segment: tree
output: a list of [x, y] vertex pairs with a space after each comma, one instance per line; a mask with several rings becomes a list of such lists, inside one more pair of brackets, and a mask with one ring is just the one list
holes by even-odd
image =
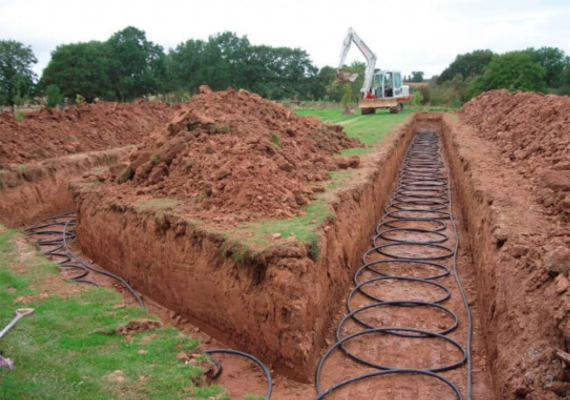
[[563, 83], [563, 76], [565, 68], [569, 64], [569, 59], [561, 49], [552, 47], [543, 47], [539, 49], [530, 48], [524, 51], [531, 57], [532, 61], [538, 64], [544, 68], [546, 72], [546, 82], [549, 88], [559, 88]]
[[38, 62], [30, 46], [27, 47], [21, 43], [13, 40], [0, 40], [0, 104], [5, 104], [11, 106], [13, 110], [15, 105], [21, 105], [25, 98], [32, 95], [36, 76], [31, 69], [31, 65]]
[[469, 98], [474, 97], [485, 91], [496, 89], [506, 89], [512, 92], [516, 90], [545, 92], [547, 90], [546, 79], [546, 72], [543, 67], [533, 62], [530, 56], [525, 52], [510, 52], [499, 56], [495, 56], [485, 71], [484, 74], [472, 81], [469, 86]]
[[355, 61], [349, 66], [343, 66], [343, 70], [349, 73], [354, 73], [358, 74], [358, 75], [354, 82], [348, 83], [339, 83], [336, 78], [331, 82], [327, 88], [327, 91], [329, 96], [329, 100], [335, 102], [341, 102], [344, 94], [344, 85], [350, 85], [352, 94], [359, 94], [364, 82], [364, 77], [366, 68], [366, 64], [362, 62]]
[[60, 88], [63, 95], [72, 100], [79, 94], [88, 102], [92, 102], [97, 98], [102, 98], [106, 100], [117, 100], [110, 78], [110, 48], [105, 42], [91, 41], [92, 42], [62, 45], [57, 47], [43, 73], [39, 86], [45, 88], [50, 85], [55, 85]]
[[47, 101], [46, 103], [47, 107], [53, 108], [59, 105], [63, 105], [64, 101], [64, 98], [58, 86], [52, 84], [47, 86], [46, 93]]
[[175, 49], [170, 49], [167, 57], [168, 77], [168, 84], [167, 91], [173, 91], [183, 89], [191, 91], [195, 91], [199, 85], [205, 83], [202, 73], [204, 64], [203, 57], [205, 42], [201, 40], [195, 40], [191, 39], [178, 45]]
[[347, 84], [343, 84], [343, 92], [342, 103], [345, 107], [350, 104], [354, 103], [354, 94], [352, 90], [351, 85]]
[[315, 77], [314, 82], [314, 86], [312, 90], [312, 94], [315, 99], [323, 99], [327, 97], [327, 88], [331, 83], [337, 79], [337, 73], [335, 68], [328, 66], [321, 68], [321, 69]]
[[476, 50], [472, 52], [459, 55], [456, 58], [442, 73], [436, 83], [441, 84], [446, 81], [453, 79], [457, 74], [461, 74], [464, 79], [477, 76], [481, 74], [486, 66], [490, 63], [494, 55], [494, 53], [490, 50]]
[[110, 79], [112, 88], [118, 98], [124, 101], [150, 94], [155, 94], [161, 92], [166, 80], [166, 59], [162, 47], [147, 40], [145, 32], [134, 27], [128, 27], [111, 36], [107, 43], [109, 47], [109, 55]]
[[412, 71], [412, 73], [410, 81], [413, 82], [423, 82], [424, 80], [424, 72], [422, 71]]

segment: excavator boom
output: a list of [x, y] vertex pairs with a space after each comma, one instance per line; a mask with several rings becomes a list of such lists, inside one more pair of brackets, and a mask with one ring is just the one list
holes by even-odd
[[340, 82], [352, 82], [357, 78], [358, 74], [352, 74], [342, 70], [344, 64], [352, 43], [354, 42], [355, 44], [367, 60], [367, 64], [364, 82], [363, 86], [360, 91], [363, 97], [370, 89], [372, 83], [376, 62], [376, 56], [374, 53], [356, 33], [352, 28], [349, 28], [348, 33], [343, 42], [339, 63], [337, 69], [337, 77]]

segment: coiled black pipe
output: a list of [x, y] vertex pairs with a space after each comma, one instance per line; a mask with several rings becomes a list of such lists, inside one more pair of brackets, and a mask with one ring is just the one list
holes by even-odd
[[[450, 172], [442, 157], [437, 135], [433, 133], [420, 133], [415, 136], [404, 157], [404, 164], [400, 171], [397, 188], [376, 230], [376, 234], [372, 240], [372, 248], [363, 255], [363, 264], [354, 277], [355, 288], [350, 292], [346, 303], [347, 313], [337, 326], [336, 341], [322, 357], [316, 369], [315, 380], [317, 400], [324, 399], [331, 393], [349, 385], [365, 380], [374, 379], [389, 375], [421, 375], [438, 380], [450, 388], [457, 398], [470, 400], [472, 396], [471, 379], [471, 349], [472, 321], [467, 297], [457, 274], [457, 258], [459, 242], [457, 227], [453, 218]], [[431, 338], [444, 341], [459, 350], [462, 356], [459, 360], [438, 367], [418, 369], [406, 368], [396, 365], [384, 365], [367, 360], [350, 352], [345, 345], [353, 339], [367, 335], [384, 337], [391, 336], [415, 339]], [[362, 320], [359, 316], [360, 312], [383, 307], [395, 307], [400, 312], [404, 313], [412, 308], [421, 307], [442, 311], [453, 320], [452, 324], [437, 332], [398, 326], [377, 327]], [[334, 385], [325, 390], [321, 387], [321, 375], [327, 359], [335, 350], [340, 350], [351, 359], [365, 366], [377, 369], [378, 371], [350, 378]], [[435, 301], [419, 301], [410, 299], [384, 300], [365, 291], [367, 287], [381, 281], [416, 283], [442, 293]], [[451, 290], [437, 281], [452, 274], [463, 301], [467, 316], [467, 337], [465, 346], [447, 336], [458, 328], [459, 320], [456, 314], [444, 305], [451, 296]], [[436, 274], [421, 278], [403, 275], [391, 275], [381, 268], [399, 265], [411, 266], [415, 269], [436, 270]], [[438, 373], [462, 367], [467, 366], [467, 380], [465, 398], [456, 384]], [[356, 292], [373, 302], [354, 310], [350, 304]], [[350, 319], [363, 329], [343, 337], [343, 327]], [[450, 238], [444, 231], [450, 227], [455, 238], [453, 246], [446, 245]], [[410, 240], [398, 236], [411, 234], [422, 238]], [[362, 280], [365, 271], [375, 274], [373, 278]], [[383, 259], [369, 261], [373, 254]], [[451, 268], [445, 267], [444, 262], [451, 262]]]
[[[268, 400], [271, 398], [273, 385], [272, 380], [271, 374], [269, 370], [260, 360], [253, 356], [247, 353], [239, 351], [228, 349], [210, 349], [203, 352], [210, 355], [213, 354], [224, 354], [237, 355], [248, 359], [252, 361], [258, 365], [262, 370], [266, 378], [268, 385], [266, 396]], [[211, 357], [213, 361], [217, 368], [213, 375], [214, 379], [220, 375], [223, 369], [221, 363], [213, 357]]]
[[[24, 229], [25, 234], [30, 237], [43, 236], [55, 236], [55, 238], [34, 240], [36, 245], [48, 249], [44, 251], [45, 255], [59, 258], [58, 263], [60, 267], [65, 268], [77, 269], [81, 272], [70, 279], [71, 281], [85, 283], [99, 286], [96, 282], [85, 279], [90, 271], [110, 277], [122, 283], [133, 295], [142, 308], [144, 306], [143, 301], [137, 293], [124, 279], [119, 276], [106, 271], [100, 270], [86, 264], [70, 250], [67, 240], [72, 240], [76, 238], [76, 233], [74, 227], [76, 223], [76, 212], [69, 212], [40, 220], [28, 228]], [[217, 368], [213, 376], [214, 379], [222, 373], [222, 364], [211, 355], [214, 354], [227, 354], [234, 355], [246, 358], [252, 361], [261, 368], [266, 378], [268, 385], [266, 396], [268, 400], [271, 398], [273, 387], [271, 374], [268, 368], [257, 358], [247, 353], [230, 349], [211, 349], [203, 351], [210, 356]]]
[[76, 223], [76, 212], [68, 212], [40, 220], [28, 228], [24, 229], [25, 234], [31, 237], [51, 236], [58, 235], [52, 239], [38, 239], [34, 241], [38, 246], [49, 249], [43, 251], [45, 255], [59, 258], [58, 263], [60, 267], [80, 270], [80, 274], [70, 278], [71, 281], [85, 283], [99, 286], [96, 282], [85, 279], [90, 272], [94, 272], [109, 277], [118, 281], [124, 285], [134, 297], [141, 307], [144, 307], [143, 300], [133, 288], [121, 277], [115, 274], [92, 267], [85, 263], [78, 257], [73, 252], [69, 247], [68, 241], [75, 239], [76, 235], [74, 227]]

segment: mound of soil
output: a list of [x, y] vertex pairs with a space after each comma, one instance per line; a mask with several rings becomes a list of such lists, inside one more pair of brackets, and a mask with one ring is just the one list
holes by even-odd
[[460, 112], [462, 121], [475, 126], [482, 137], [496, 143], [504, 157], [505, 164], [511, 168], [517, 169], [530, 182], [539, 202], [544, 206], [551, 215], [570, 220], [570, 97], [524, 92], [510, 93], [504, 89], [485, 93], [467, 103]]
[[303, 206], [313, 199], [315, 191], [324, 189], [315, 187], [316, 183], [330, 180], [330, 170], [359, 166], [359, 157], [333, 158], [333, 155], [347, 148], [362, 146], [360, 140], [347, 137], [340, 126], [324, 124], [314, 117], [301, 117], [280, 105], [243, 90], [238, 92], [232, 90], [213, 92], [206, 87], [179, 111], [168, 125], [154, 133], [132, 154], [128, 165], [101, 178], [122, 185], [115, 190], [156, 198], [176, 199], [191, 207], [197, 218], [214, 219], [224, 216], [224, 220], [247, 221], [270, 217], [290, 218]]
[[163, 103], [149, 103], [139, 100], [134, 103], [103, 103], [64, 107], [60, 110], [44, 108], [39, 111], [26, 114], [23, 121], [16, 120], [10, 112], [0, 113], [0, 164], [21, 164], [49, 158], [90, 151], [103, 150], [126, 145], [140, 143], [148, 134], [161, 127], [171, 119], [175, 109]]

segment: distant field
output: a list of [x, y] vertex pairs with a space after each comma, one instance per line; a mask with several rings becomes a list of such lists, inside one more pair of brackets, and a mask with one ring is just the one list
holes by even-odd
[[[383, 140], [387, 133], [391, 131], [396, 125], [402, 122], [414, 112], [406, 110], [398, 114], [390, 114], [388, 110], [377, 110], [376, 114], [364, 115], [359, 115], [358, 109], [354, 115], [343, 115], [341, 110], [297, 110], [296, 113], [304, 116], [313, 115], [326, 122], [342, 125], [345, 127], [345, 131], [349, 137], [357, 137], [366, 145], [372, 145]], [[353, 154], [366, 154], [370, 149], [359, 148], [342, 151], [344, 155]]]

